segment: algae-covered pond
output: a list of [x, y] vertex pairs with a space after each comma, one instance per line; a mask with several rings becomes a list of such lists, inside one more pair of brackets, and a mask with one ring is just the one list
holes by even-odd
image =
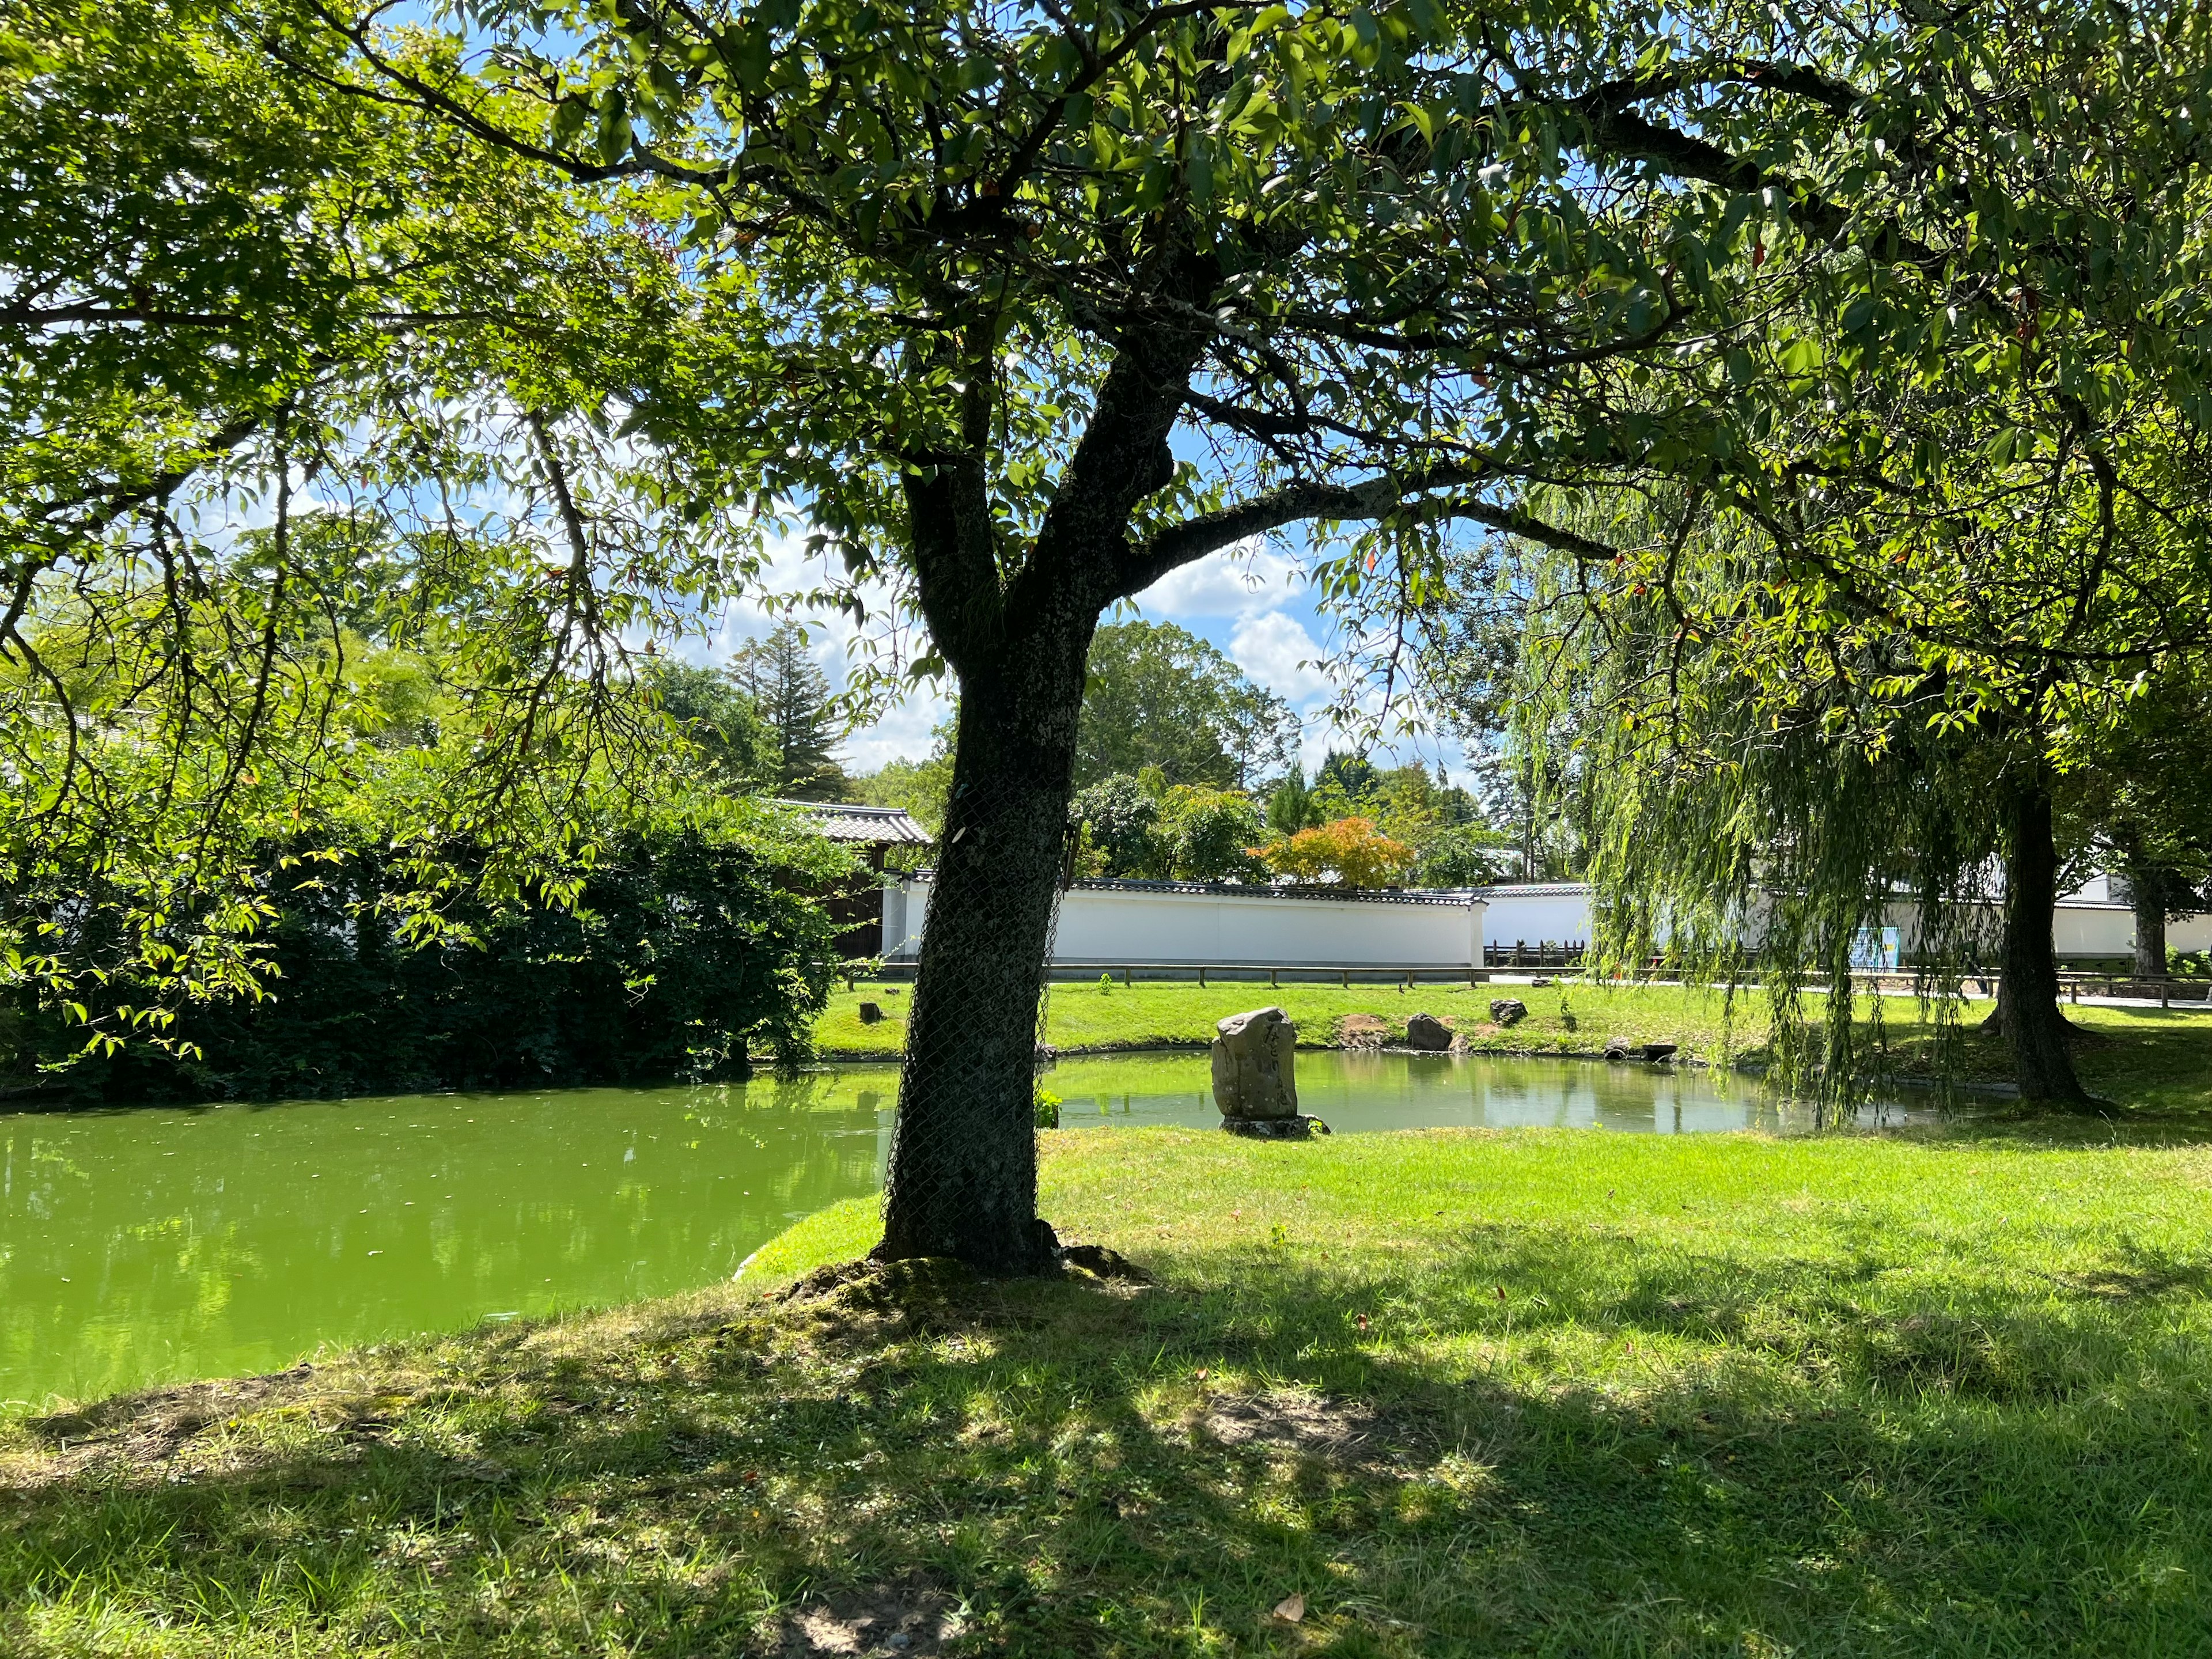
[[[281, 1368], [318, 1349], [677, 1291], [725, 1277], [794, 1218], [879, 1185], [894, 1120], [896, 1069], [866, 1065], [732, 1087], [572, 1091], [0, 1115], [0, 1401], [89, 1396], [171, 1380]], [[1562, 1060], [1306, 1052], [1297, 1057], [1302, 1105], [1343, 1133], [1425, 1127], [1552, 1125], [1656, 1133], [1782, 1126], [1771, 1096], [1725, 1075]], [[1063, 1060], [1043, 1082], [1063, 1098], [1063, 1130], [1103, 1124], [1213, 1124], [1204, 1053]]]

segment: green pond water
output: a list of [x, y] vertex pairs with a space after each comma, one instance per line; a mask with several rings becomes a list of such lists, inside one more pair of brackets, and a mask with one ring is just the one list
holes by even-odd
[[[330, 1347], [672, 1292], [729, 1278], [754, 1250], [799, 1217], [878, 1186], [889, 1147], [897, 1079], [890, 1066], [859, 1066], [727, 1087], [417, 1097], [0, 1116], [0, 1401], [85, 1398], [161, 1382], [276, 1369]], [[1297, 1056], [1301, 1103], [1342, 1133], [1449, 1125], [1557, 1125], [1656, 1133], [1783, 1126], [1772, 1097], [1737, 1079], [1585, 1062], [1316, 1053]], [[1203, 1052], [1061, 1061], [1043, 1083], [1064, 1098], [1063, 1131], [1103, 1124], [1215, 1125]]]

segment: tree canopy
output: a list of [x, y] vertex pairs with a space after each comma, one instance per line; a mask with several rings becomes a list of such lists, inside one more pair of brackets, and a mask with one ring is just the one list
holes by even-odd
[[[409, 27], [330, 0], [203, 10], [138, 2], [111, 14], [41, 13], [7, 54], [23, 153], [56, 161], [9, 175], [24, 233], [5, 245], [13, 365], [6, 649], [20, 708], [10, 856], [30, 870], [54, 836], [111, 850], [141, 881], [148, 916], [252, 908], [242, 881], [172, 904], [181, 826], [279, 814], [337, 765], [314, 739], [335, 658], [291, 563], [303, 509], [358, 496], [406, 567], [393, 592], [464, 586], [484, 596], [462, 764], [438, 808], [519, 843], [552, 840], [635, 698], [628, 643], [697, 623], [794, 526], [877, 653], [855, 687], [951, 672], [961, 692], [939, 887], [913, 1008], [884, 1249], [1014, 1268], [1043, 1260], [1029, 1139], [1035, 1012], [1098, 618], [1183, 563], [1260, 537], [1312, 526], [1322, 592], [1382, 645], [1445, 592], [1456, 525], [1499, 529], [1553, 548], [1607, 604], [1644, 605], [1659, 672], [1710, 649], [1768, 703], [1869, 724], [1874, 757], [1909, 725], [2002, 722], [2024, 733], [2106, 719], [2144, 668], [2203, 641], [2203, 102], [2212, 64], [2201, 11], [2000, 0], [1966, 16], [1905, 8], [1455, 3], [860, 8], [846, 0], [485, 2]], [[198, 720], [220, 763], [127, 793], [91, 785]], [[118, 665], [95, 744], [41, 639]], [[228, 550], [266, 511], [273, 557], [251, 573]], [[2028, 822], [2049, 794], [2039, 770], [2012, 791]], [[1553, 509], [1597, 500], [1635, 534]], [[1686, 574], [1684, 526], [1715, 556]]]
[[1118, 773], [1133, 775], [1156, 767], [1169, 783], [1243, 788], [1256, 785], [1282, 769], [1298, 734], [1298, 720], [1280, 699], [1257, 685], [1215, 647], [1175, 624], [1136, 621], [1102, 626], [1090, 646], [1073, 779], [1079, 788]]

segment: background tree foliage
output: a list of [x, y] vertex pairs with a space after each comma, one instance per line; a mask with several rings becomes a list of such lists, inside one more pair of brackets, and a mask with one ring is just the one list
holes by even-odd
[[[50, 850], [38, 885], [19, 880], [9, 896], [59, 961], [98, 964], [103, 992], [119, 1007], [158, 1014], [139, 1042], [116, 1042], [92, 1011], [57, 1004], [27, 975], [14, 981], [9, 1089], [76, 1099], [258, 1097], [743, 1076], [755, 1051], [787, 1067], [805, 1054], [838, 960], [832, 926], [814, 896], [860, 877], [850, 856], [750, 799], [743, 744], [775, 781], [775, 748], [726, 677], [661, 665], [628, 691], [622, 750], [555, 772], [558, 834], [533, 850], [526, 876], [498, 870], [514, 849], [477, 846], [453, 826], [449, 793], [483, 750], [473, 712], [472, 613], [465, 604], [396, 629], [372, 597], [380, 576], [409, 566], [361, 523], [324, 514], [303, 521], [284, 556], [311, 581], [325, 568], [356, 575], [367, 596], [337, 616], [325, 738], [342, 757], [341, 792], [307, 796], [228, 848], [254, 904], [251, 921], [226, 942], [244, 961], [245, 995], [146, 969], [135, 895], [99, 865]], [[125, 749], [99, 763], [152, 796], [164, 769], [210, 764], [208, 756], [133, 745], [130, 722], [84, 740]], [[82, 708], [99, 705], [105, 661], [76, 649], [64, 619], [34, 635]], [[278, 554], [274, 531], [242, 535], [234, 558], [246, 570]]]
[[811, 655], [803, 628], [787, 620], [734, 653], [726, 672], [733, 684], [743, 690], [768, 736], [773, 763], [763, 781], [777, 793], [794, 799], [833, 799], [842, 798], [848, 783], [836, 748], [845, 726], [825, 674]]
[[1174, 624], [1137, 622], [1109, 624], [1097, 629], [1090, 647], [1077, 744], [1074, 781], [1079, 789], [1111, 775], [1157, 768], [1169, 784], [1203, 784], [1243, 790], [1256, 786], [1282, 769], [1297, 742], [1300, 723], [1281, 699], [1259, 687], [1215, 647]]
[[[255, 1099], [726, 1079], [749, 1075], [755, 1054], [789, 1070], [811, 1053], [811, 1024], [826, 1004], [839, 963], [834, 927], [807, 893], [854, 877], [850, 861], [798, 826], [779, 826], [699, 804], [599, 831], [591, 860], [564, 874], [572, 890], [557, 904], [530, 893], [498, 902], [471, 886], [447, 906], [439, 937], [417, 945], [399, 929], [417, 874], [386, 848], [372, 808], [321, 830], [306, 859], [282, 844], [264, 848], [261, 886], [269, 915], [254, 937], [261, 996], [193, 1000], [180, 1006], [163, 1046], [139, 1042], [82, 1054], [82, 1031], [50, 1009], [19, 1006], [10, 1029], [8, 1091], [74, 1102]], [[94, 904], [104, 898], [97, 874], [86, 872], [82, 891]], [[465, 868], [470, 852], [453, 847], [444, 857]]]
[[1135, 775], [1116, 773], [1078, 793], [1071, 809], [1080, 832], [1078, 867], [1083, 873], [1115, 878], [1256, 883], [1267, 880], [1270, 871], [1256, 848], [1265, 831], [1259, 809], [1248, 794], [1202, 784], [1170, 784], [1162, 769], [1152, 767]]
[[[1261, 851], [1278, 872], [1297, 880], [1328, 877], [1360, 885], [1472, 886], [1492, 883], [1507, 874], [1507, 838], [1486, 823], [1480, 805], [1468, 791], [1449, 783], [1440, 768], [1434, 778], [1419, 762], [1383, 769], [1361, 756], [1332, 750], [1310, 788], [1300, 769], [1293, 769], [1269, 796], [1266, 820], [1274, 836]], [[1367, 848], [1340, 858], [1330, 848]], [[1370, 878], [1354, 881], [1354, 870]]]
[[709, 767], [714, 781], [734, 792], [756, 790], [780, 783], [782, 758], [776, 736], [762, 716], [753, 699], [724, 671], [663, 659], [648, 664], [642, 678], [647, 690]]
[[[96, 1044], [167, 1039], [176, 1012], [212, 996], [253, 997], [267, 990], [265, 853], [337, 822], [358, 784], [360, 745], [429, 654], [445, 665], [430, 781], [393, 804], [407, 938], [434, 939], [454, 907], [568, 892], [592, 833], [617, 823], [637, 749], [657, 742], [662, 723], [635, 692], [623, 641], [677, 627], [751, 567], [752, 556], [709, 524], [682, 528], [671, 465], [643, 463], [573, 388], [601, 384], [666, 324], [675, 285], [662, 245], [629, 217], [600, 212], [520, 161], [468, 149], [410, 112], [334, 89], [347, 49], [281, 6], [24, 4], [9, 9], [0, 44], [0, 142], [17, 161], [0, 180], [0, 918], [9, 978]], [[71, 927], [91, 872], [112, 927]], [[290, 31], [295, 46], [280, 74], [267, 42]]]

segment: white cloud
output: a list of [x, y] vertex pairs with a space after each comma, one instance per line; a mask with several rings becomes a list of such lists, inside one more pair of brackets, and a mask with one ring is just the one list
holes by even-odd
[[1270, 610], [1304, 586], [1304, 571], [1297, 560], [1261, 544], [1248, 543], [1218, 552], [1173, 571], [1139, 595], [1139, 606], [1146, 614], [1176, 620], [1205, 617], [1247, 617]]
[[842, 744], [849, 772], [872, 773], [895, 758], [918, 761], [927, 758], [935, 746], [932, 729], [951, 714], [951, 698], [926, 689], [913, 690], [886, 710], [874, 724], [854, 732]]
[[1301, 623], [1289, 613], [1278, 610], [1245, 617], [1237, 623], [1231, 635], [1229, 655], [1255, 682], [1294, 704], [1302, 706], [1331, 691], [1330, 681], [1316, 664], [1322, 651]]

